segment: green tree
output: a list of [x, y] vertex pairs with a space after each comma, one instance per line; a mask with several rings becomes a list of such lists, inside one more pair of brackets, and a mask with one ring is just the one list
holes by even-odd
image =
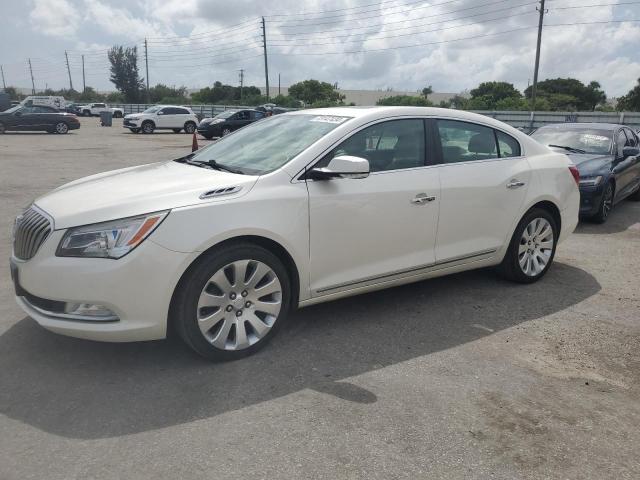
[[[522, 94], [515, 88], [513, 84], [506, 82], [498, 82], [493, 81], [481, 83], [477, 88], [470, 91], [471, 96], [469, 108], [477, 110], [501, 110], [498, 104], [505, 106], [520, 107], [521, 103], [518, 100], [522, 98]], [[508, 108], [511, 109], [521, 109], [519, 108]]]
[[186, 87], [170, 87], [163, 84], [157, 84], [157, 85], [149, 89], [149, 97], [151, 103], [170, 104], [184, 104], [190, 102], [186, 95]]
[[[598, 82], [593, 81], [586, 85], [579, 80], [571, 78], [558, 78], [556, 79], [548, 79], [538, 83], [537, 88], [537, 97], [546, 99], [549, 103], [551, 110], [556, 111], [568, 110], [575, 111], [593, 111], [597, 105], [604, 103], [606, 99], [605, 93]], [[525, 91], [525, 97], [531, 98], [532, 87], [530, 86]]]
[[636, 112], [640, 111], [640, 79], [638, 79], [637, 85], [632, 89], [625, 95], [619, 98], [616, 107], [618, 111], [632, 111]]
[[132, 47], [114, 46], [108, 52], [108, 58], [111, 64], [110, 71], [110, 80], [115, 86], [124, 96], [126, 101], [130, 103], [134, 103], [141, 100], [141, 92], [144, 88], [144, 81], [139, 76], [137, 61], [138, 60], [137, 47]]
[[11, 100], [18, 101], [18, 100], [22, 100], [24, 97], [24, 95], [19, 94], [16, 88], [11, 86], [9, 86], [4, 89], [4, 92], [8, 94]]
[[212, 87], [206, 87], [191, 95], [191, 99], [193, 103], [211, 104], [244, 105], [250, 106], [262, 104], [266, 102], [266, 97], [262, 96], [259, 88], [255, 86], [245, 86], [242, 90], [242, 99], [241, 96], [240, 87], [225, 85], [217, 80]]
[[424, 98], [428, 100], [428, 96], [433, 93], [433, 90], [431, 85], [429, 85], [429, 86], [422, 89], [421, 93]]
[[398, 95], [396, 96], [392, 96], [380, 99], [377, 101], [376, 105], [383, 106], [425, 106], [423, 107], [434, 106], [431, 102], [424, 97], [420, 96], [402, 95]]
[[337, 105], [342, 103], [344, 96], [339, 93], [334, 86], [326, 82], [321, 82], [317, 80], [310, 79], [291, 85], [288, 90], [289, 95], [295, 99], [303, 101], [307, 105], [319, 105], [321, 101], [323, 105], [328, 104]]

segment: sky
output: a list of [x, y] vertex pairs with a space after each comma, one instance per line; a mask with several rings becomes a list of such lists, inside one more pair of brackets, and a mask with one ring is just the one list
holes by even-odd
[[[69, 87], [64, 51], [68, 53], [74, 89], [82, 89], [82, 55], [85, 54], [86, 85], [101, 90], [114, 90], [108, 78], [107, 49], [114, 45], [138, 46], [141, 77], [145, 77], [143, 41], [148, 41], [150, 83], [201, 88], [217, 80], [237, 86], [240, 68], [244, 70], [245, 85], [265, 86], [260, 18], [265, 17], [270, 84], [277, 85], [279, 74], [283, 86], [310, 78], [335, 83], [345, 89], [416, 91], [430, 84], [434, 91], [456, 93], [472, 89], [483, 81], [506, 81], [523, 90], [533, 79], [539, 0], [281, 0], [274, 2], [251, 0], [147, 0], [139, 2], [119, 0], [0, 0], [3, 19], [0, 31], [0, 60], [8, 86], [31, 87], [27, 58], [32, 60], [36, 89]], [[640, 0], [547, 0], [541, 52], [540, 78], [575, 77], [584, 82], [599, 80], [610, 98], [626, 94], [640, 78]]]

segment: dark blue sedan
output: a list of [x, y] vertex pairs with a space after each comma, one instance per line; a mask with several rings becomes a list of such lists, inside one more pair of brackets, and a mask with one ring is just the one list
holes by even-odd
[[535, 131], [531, 136], [541, 143], [566, 153], [577, 167], [580, 174], [580, 190], [581, 196], [580, 215], [585, 218], [589, 218], [599, 223], [605, 223], [614, 205], [628, 197], [634, 200], [640, 200], [640, 140], [634, 131], [624, 125], [593, 123], [567, 123], [545, 126]]

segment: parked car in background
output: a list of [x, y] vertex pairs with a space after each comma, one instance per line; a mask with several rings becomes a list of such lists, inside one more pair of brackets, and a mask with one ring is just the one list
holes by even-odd
[[78, 110], [82, 116], [99, 116], [103, 112], [111, 112], [114, 118], [123, 118], [123, 108], [111, 107], [104, 103], [91, 103], [89, 104], [76, 106]]
[[4, 111], [10, 108], [11, 107], [11, 103], [10, 98], [8, 94], [4, 92], [0, 92], [0, 112]]
[[578, 222], [579, 197], [576, 168], [563, 153], [554, 152], [508, 125], [485, 116], [456, 110], [415, 107], [370, 107], [303, 110], [270, 117], [243, 128], [204, 148], [177, 160], [127, 168], [74, 181], [39, 198], [16, 219], [10, 263], [17, 301], [24, 311], [44, 327], [63, 334], [94, 340], [133, 341], [164, 338], [173, 327], [190, 347], [209, 359], [228, 360], [248, 355], [259, 349], [282, 327], [291, 309], [470, 269], [494, 266], [509, 280], [526, 284], [540, 280], [552, 265], [557, 245], [568, 237]]
[[0, 113], [0, 133], [7, 131], [46, 131], [50, 133], [65, 134], [70, 130], [79, 129], [80, 124], [76, 116], [67, 113], [61, 112], [54, 108], [46, 106], [29, 106], [19, 105]]
[[80, 115], [82, 114], [80, 110], [80, 105], [76, 103], [69, 103], [65, 106], [64, 110], [65, 112], [70, 113], [76, 115]]
[[180, 133], [183, 129], [185, 133], [192, 134], [195, 132], [198, 124], [198, 118], [194, 112], [189, 108], [181, 106], [165, 105], [159, 105], [148, 108], [141, 113], [125, 115], [123, 122], [123, 127], [128, 128], [131, 132], [136, 133], [141, 132], [149, 135], [158, 129], [173, 130], [174, 133]]
[[208, 139], [225, 136], [236, 130], [266, 117], [266, 113], [256, 110], [248, 109], [242, 110], [228, 110], [219, 114], [212, 118], [206, 118], [201, 121], [198, 126], [198, 133]]
[[64, 97], [60, 96], [36, 96], [27, 96], [21, 103], [21, 105], [28, 106], [45, 106], [50, 107], [59, 111], [63, 111], [67, 102]]
[[293, 111], [297, 109], [280, 107], [275, 104], [270, 103], [268, 104], [264, 104], [257, 107], [254, 109], [263, 112], [268, 116], [270, 116], [288, 112], [289, 111]]
[[626, 126], [614, 124], [592, 123], [566, 123], [550, 125], [542, 127], [532, 134], [532, 138], [549, 147], [567, 154], [576, 165], [580, 174], [580, 186], [581, 200], [580, 215], [600, 223], [606, 222], [614, 205], [628, 197], [634, 200], [640, 200], [640, 142], [636, 133]]

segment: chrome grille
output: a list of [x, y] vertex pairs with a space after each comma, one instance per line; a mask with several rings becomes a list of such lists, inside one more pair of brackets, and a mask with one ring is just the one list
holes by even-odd
[[51, 226], [50, 222], [47, 218], [32, 207], [22, 214], [16, 220], [14, 235], [14, 255], [18, 258], [24, 260], [29, 260], [34, 256], [51, 232]]

